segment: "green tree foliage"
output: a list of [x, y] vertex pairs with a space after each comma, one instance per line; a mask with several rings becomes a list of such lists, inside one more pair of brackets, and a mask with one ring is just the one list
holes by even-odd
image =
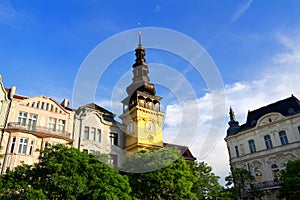
[[288, 200], [298, 200], [300, 196], [300, 158], [297, 159], [293, 161], [289, 161], [286, 166], [286, 169], [281, 172], [281, 177], [282, 185], [281, 183], [282, 188], [280, 190], [280, 195], [283, 199], [284, 197]]
[[[183, 157], [177, 155], [178, 151], [172, 148], [168, 148], [149, 152], [140, 152], [127, 156], [124, 161], [123, 170], [129, 172], [126, 173], [129, 178], [130, 185], [132, 189], [132, 195], [137, 199], [145, 199], [143, 200], [152, 199], [196, 199], [196, 194], [192, 192], [193, 183], [196, 181], [195, 177], [190, 168], [186, 162]], [[141, 172], [147, 170], [152, 172], [136, 173], [137, 172]], [[162, 167], [163, 168], [157, 169], [157, 166]], [[156, 169], [155, 171], [151, 171], [151, 169]]]
[[35, 166], [24, 165], [16, 167], [12, 172], [8, 170], [6, 174], [0, 177], [0, 182], [1, 186], [0, 190], [1, 194], [0, 199], [56, 199], [54, 200], [66, 199], [131, 199], [130, 194], [131, 191], [127, 177], [121, 175], [114, 169], [101, 162], [93, 156], [81, 152], [77, 149], [68, 147], [63, 145], [56, 145], [45, 149], [41, 153], [40, 162], [34, 165]]
[[235, 168], [237, 169], [232, 170], [231, 174], [225, 178], [225, 181], [227, 181], [226, 186], [232, 186], [233, 184], [233, 187], [227, 189], [227, 192], [230, 192], [232, 195], [232, 197], [243, 199], [246, 199], [252, 197], [260, 197], [264, 194], [260, 190], [251, 187], [251, 184], [255, 179], [248, 170], [239, 168]]
[[223, 188], [218, 182], [219, 177], [215, 175], [212, 171], [212, 168], [205, 163], [203, 162], [193, 162], [189, 163], [191, 166], [191, 170], [195, 179], [194, 178], [195, 181], [193, 185], [192, 190], [197, 196], [198, 199], [212, 199], [221, 198], [223, 190]]

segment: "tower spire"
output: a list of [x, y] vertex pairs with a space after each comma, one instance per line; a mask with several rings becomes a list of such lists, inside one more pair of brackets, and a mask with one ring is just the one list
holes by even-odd
[[141, 31], [138, 31], [139, 41], [138, 47], [141, 48], [142, 48], [141, 35]]

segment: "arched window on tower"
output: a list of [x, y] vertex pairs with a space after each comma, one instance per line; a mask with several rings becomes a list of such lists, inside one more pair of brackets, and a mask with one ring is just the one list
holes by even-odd
[[160, 111], [160, 103], [157, 101], [153, 101], [154, 106], [153, 109], [157, 111]]

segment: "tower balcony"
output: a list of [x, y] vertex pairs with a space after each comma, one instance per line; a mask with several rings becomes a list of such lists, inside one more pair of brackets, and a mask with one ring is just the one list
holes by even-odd
[[10, 132], [23, 132], [28, 133], [34, 135], [38, 137], [44, 138], [48, 138], [50, 137], [63, 139], [68, 141], [72, 141], [71, 137], [71, 133], [64, 130], [52, 129], [51, 129], [48, 127], [41, 126], [37, 126], [33, 124], [21, 124], [18, 122], [9, 122], [6, 129], [4, 129]]

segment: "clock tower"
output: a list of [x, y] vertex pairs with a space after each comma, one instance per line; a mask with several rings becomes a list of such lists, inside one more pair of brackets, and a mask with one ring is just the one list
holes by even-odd
[[162, 134], [163, 116], [166, 114], [160, 111], [160, 101], [162, 98], [156, 95], [156, 91], [153, 83], [150, 83], [148, 75], [149, 71], [148, 66], [145, 59], [145, 50], [142, 45], [141, 40], [141, 34], [139, 31], [139, 42], [138, 46], [135, 50], [135, 55], [136, 57], [135, 62], [132, 67], [133, 77], [132, 82], [126, 89], [128, 96], [122, 100], [123, 108], [123, 113], [120, 117], [123, 123], [126, 127], [125, 142], [125, 150], [129, 152], [134, 152], [142, 150], [147, 150], [152, 148], [157, 149], [163, 147]]

